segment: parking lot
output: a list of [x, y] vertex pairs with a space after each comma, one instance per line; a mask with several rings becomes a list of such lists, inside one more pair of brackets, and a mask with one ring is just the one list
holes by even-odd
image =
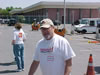
[[[42, 38], [41, 32], [39, 31], [32, 31], [31, 26], [31, 25], [26, 24], [24, 25], [23, 23], [23, 29], [25, 32], [27, 36], [27, 41], [25, 43], [25, 71], [21, 72], [15, 72], [16, 68], [17, 68], [15, 64], [12, 64], [12, 63], [14, 60], [13, 52], [11, 42], [13, 34], [13, 26], [1, 25], [0, 26], [0, 74], [3, 75], [27, 75], [29, 70], [29, 68], [32, 62], [34, 52], [35, 48], [35, 46], [38, 40]], [[94, 75], [100, 75], [100, 43], [88, 43], [88, 41], [90, 41], [95, 38], [95, 34], [76, 34], [76, 33], [72, 35], [70, 33], [70, 25], [68, 25], [66, 26], [67, 32], [65, 36], [65, 37], [70, 43], [72, 47], [76, 54], [76, 56], [77, 57], [73, 58], [72, 75], [84, 75], [84, 73], [86, 73], [88, 65], [88, 63], [89, 55], [92, 54], [93, 56], [93, 64], [95, 69], [95, 73], [97, 73]], [[38, 70], [37, 70], [35, 75], [41, 75], [41, 72], [39, 67]], [[88, 38], [83, 38], [86, 37]]]

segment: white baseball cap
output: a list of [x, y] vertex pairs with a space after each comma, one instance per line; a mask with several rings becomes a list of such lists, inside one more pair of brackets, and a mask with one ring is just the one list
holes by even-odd
[[54, 24], [51, 19], [47, 18], [45, 20], [44, 18], [41, 22], [41, 24], [40, 28], [49, 28], [50, 26], [54, 26]]

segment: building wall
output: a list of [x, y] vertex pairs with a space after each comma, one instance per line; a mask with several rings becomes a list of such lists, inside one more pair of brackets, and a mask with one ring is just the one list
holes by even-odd
[[91, 18], [98, 18], [99, 17], [100, 19], [100, 15], [97, 9], [92, 9], [91, 12]]
[[[72, 23], [77, 20], [83, 18], [98, 18], [99, 17], [100, 19], [100, 14], [98, 14], [98, 10], [96, 9], [77, 9], [73, 8], [75, 9], [69, 8], [67, 9], [66, 10], [66, 23]], [[48, 17], [52, 19], [53, 20], [57, 20], [57, 9], [55, 8], [48, 8]], [[64, 22], [63, 23], [64, 20], [64, 9], [63, 8], [59, 8], [59, 22], [60, 20], [63, 24]]]
[[48, 17], [53, 20], [56, 20], [57, 15], [56, 17], [57, 13], [56, 15], [57, 12], [57, 9], [55, 8], [48, 8]]
[[69, 22], [67, 23], [72, 23], [77, 20], [80, 19], [80, 10], [78, 9], [70, 9], [69, 12]]
[[[66, 23], [72, 23], [77, 20], [83, 18], [98, 18], [99, 17], [100, 19], [100, 13], [99, 15], [98, 9], [88, 9], [74, 8], [66, 8]], [[47, 17], [53, 20], [53, 21], [58, 20], [62, 22], [63, 24], [64, 22], [64, 9], [62, 8], [45, 8], [41, 9], [29, 12], [25, 13], [22, 14], [26, 16], [31, 15], [32, 18], [32, 16], [35, 17], [39, 18], [39, 21], [42, 19]]]
[[61, 8], [59, 12], [60, 14], [60, 19], [58, 19], [62, 22], [64, 14], [64, 9]]
[[81, 18], [90, 18], [90, 10], [88, 9], [82, 9], [81, 12]]
[[[73, 8], [75, 9], [69, 8], [71, 9], [66, 9], [66, 23], [72, 23], [77, 20], [83, 18], [94, 18], [98, 17], [98, 14], [94, 14], [98, 12], [95, 8], [95, 10], [93, 9], [77, 9]], [[48, 11], [48, 17], [52, 19], [53, 20], [57, 20], [57, 9], [55, 8], [49, 8]], [[60, 20], [63, 24], [64, 22], [63, 23], [64, 20], [64, 9], [63, 8], [59, 8], [59, 22]]]

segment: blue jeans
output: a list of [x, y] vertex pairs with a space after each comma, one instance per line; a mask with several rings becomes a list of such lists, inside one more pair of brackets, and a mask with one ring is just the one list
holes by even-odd
[[15, 56], [15, 60], [17, 64], [18, 69], [24, 69], [24, 44], [14, 44], [13, 47], [13, 51]]

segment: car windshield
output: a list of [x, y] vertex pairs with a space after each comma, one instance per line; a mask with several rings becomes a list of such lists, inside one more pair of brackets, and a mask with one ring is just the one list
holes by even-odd
[[88, 20], [84, 19], [86, 20], [80, 20], [80, 24], [87, 24], [88, 22]]

